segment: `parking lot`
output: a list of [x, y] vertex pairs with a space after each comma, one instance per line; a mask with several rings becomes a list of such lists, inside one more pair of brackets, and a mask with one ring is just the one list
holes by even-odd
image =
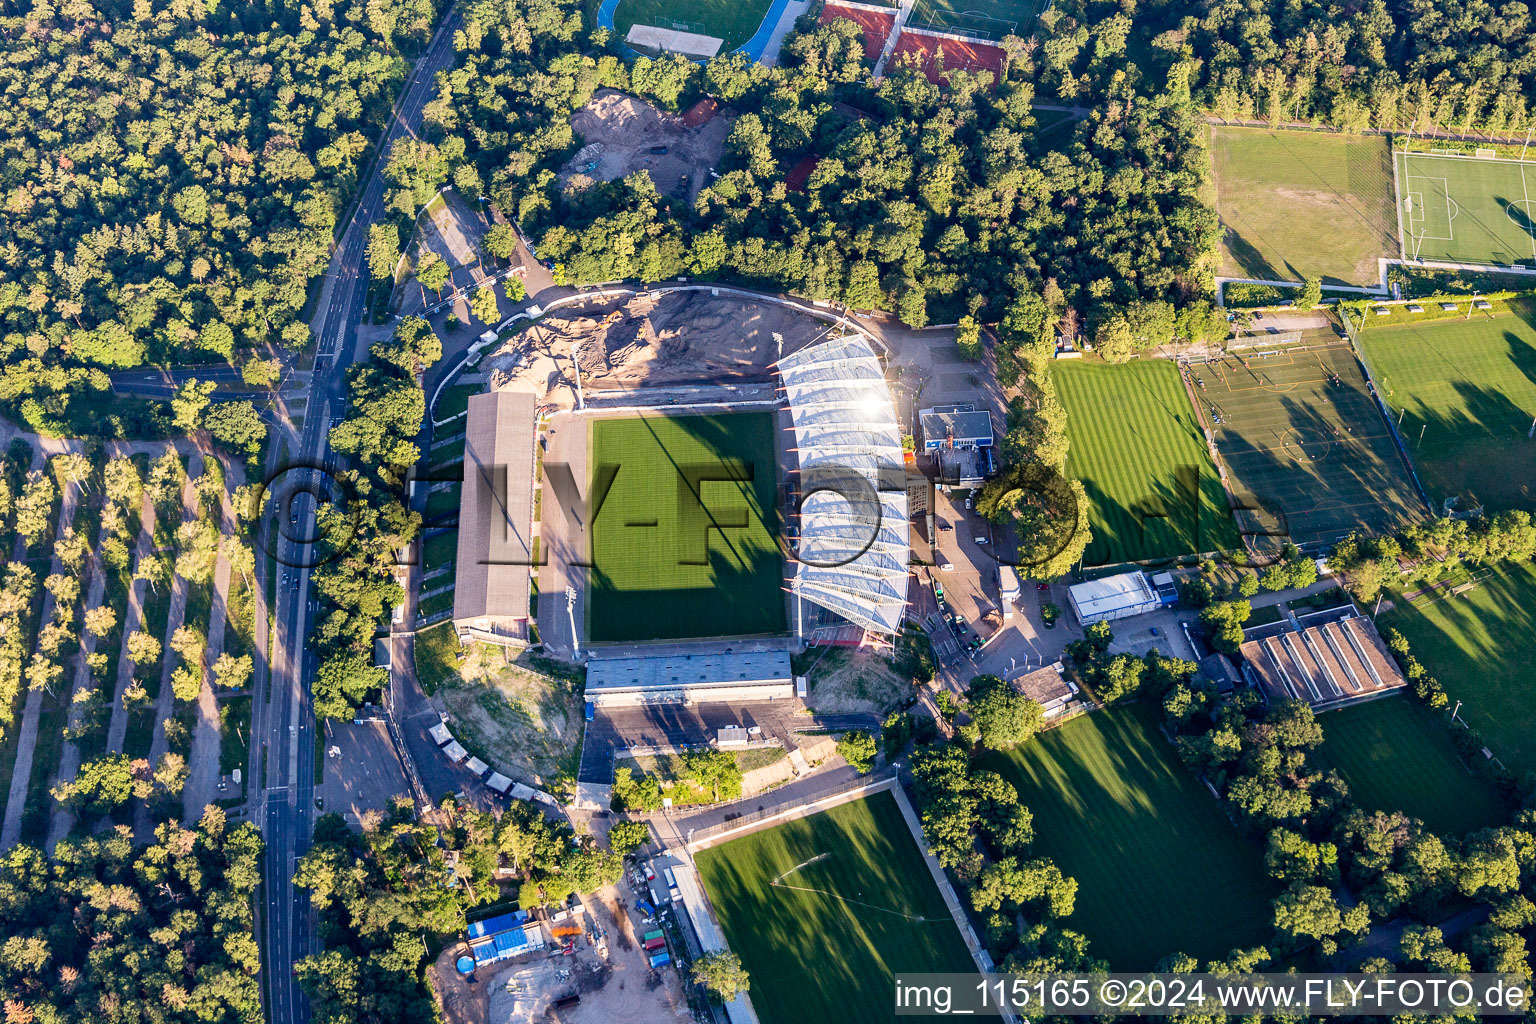
[[354, 825], [359, 825], [366, 814], [384, 810], [395, 797], [410, 797], [410, 787], [404, 768], [388, 735], [385, 723], [380, 719], [358, 723], [331, 721], [326, 722], [326, 772], [319, 788], [325, 811], [343, 814]]

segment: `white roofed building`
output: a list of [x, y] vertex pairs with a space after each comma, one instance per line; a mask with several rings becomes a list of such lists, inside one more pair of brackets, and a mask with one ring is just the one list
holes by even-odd
[[887, 634], [899, 632], [906, 609], [909, 553], [904, 454], [896, 409], [881, 363], [865, 338], [849, 336], [812, 345], [783, 358], [777, 363], [795, 430], [801, 494], [798, 564], [791, 587], [801, 597], [869, 630]]
[[1127, 572], [1119, 575], [1088, 581], [1069, 587], [1069, 600], [1079, 621], [1083, 625], [1126, 618], [1155, 611], [1162, 607], [1162, 601], [1142, 572]]

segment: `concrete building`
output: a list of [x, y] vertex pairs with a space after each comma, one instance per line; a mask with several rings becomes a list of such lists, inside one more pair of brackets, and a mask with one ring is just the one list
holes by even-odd
[[585, 698], [598, 708], [667, 704], [793, 700], [796, 692], [787, 651], [679, 654], [652, 656], [627, 656], [610, 658], [595, 656], [588, 664]]
[[1069, 601], [1079, 622], [1085, 626], [1096, 622], [1122, 619], [1155, 611], [1162, 607], [1161, 599], [1142, 572], [1130, 572], [1119, 575], [1088, 581], [1069, 587]]
[[1067, 711], [1077, 696], [1077, 690], [1062, 674], [1062, 663], [1057, 662], [1012, 679], [1011, 684], [1018, 692], [1041, 705], [1045, 717], [1050, 718]]
[[934, 407], [918, 411], [925, 450], [990, 448], [994, 445], [994, 438], [989, 412], [978, 410], [973, 403]]
[[528, 639], [532, 553], [532, 515], [536, 394], [506, 390], [470, 397], [468, 404], [463, 479], [457, 541], [453, 620], [460, 637], [509, 646], [524, 646]]

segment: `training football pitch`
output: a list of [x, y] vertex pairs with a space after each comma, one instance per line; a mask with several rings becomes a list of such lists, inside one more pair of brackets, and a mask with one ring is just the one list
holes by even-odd
[[1536, 162], [1453, 155], [1397, 152], [1394, 156], [1397, 174], [1398, 205], [1404, 258], [1467, 263], [1536, 266]]
[[975, 972], [974, 963], [890, 792], [883, 792], [698, 852], [695, 862], [731, 949], [739, 955], [751, 979], [750, 1000], [761, 1024], [804, 1024], [811, 1021], [862, 1024], [891, 1020], [894, 975], [899, 972]]
[[1399, 249], [1389, 149], [1385, 138], [1232, 127], [1213, 127], [1210, 142], [1218, 211], [1223, 231], [1221, 274], [1231, 277], [1299, 281], [1315, 276], [1327, 283], [1365, 285], [1380, 281], [1379, 258], [1397, 255]]
[[1048, 0], [917, 0], [906, 23], [913, 28], [927, 28], [958, 33], [993, 40], [1000, 40], [1007, 35], [1028, 36], [1035, 19], [1047, 5]]
[[1468, 770], [1447, 734], [1448, 724], [1435, 720], [1435, 714], [1406, 694], [1354, 704], [1319, 716], [1326, 740], [1315, 755], [1319, 767], [1335, 767], [1348, 785], [1357, 804], [1368, 811], [1400, 811], [1419, 819], [1435, 834], [1449, 837], [1500, 824], [1509, 814], [1490, 783]]
[[1203, 960], [1225, 957], [1232, 948], [1250, 948], [1268, 941], [1273, 933], [1269, 900], [1276, 892], [1256, 848], [1235, 830], [1212, 795], [1182, 766], [1158, 727], [1158, 708], [1144, 703], [1087, 715], [1043, 733], [1010, 754], [987, 754], [982, 762], [1016, 784], [1021, 802], [1033, 812], [1036, 838], [1031, 850], [1052, 860], [1078, 883], [1075, 911], [1065, 924], [1089, 936], [1091, 954], [1108, 960], [1112, 970], [1149, 970], [1164, 956], [1176, 950]]
[[588, 633], [593, 642], [611, 642], [778, 633], [785, 629], [782, 559], [776, 540], [780, 521], [777, 506], [775, 428], [772, 413], [740, 413], [712, 416], [597, 418], [590, 423], [589, 445], [592, 566], [587, 593]]
[[1191, 364], [1189, 370], [1201, 383], [1196, 392], [1239, 504], [1238, 518], [1249, 535], [1304, 544], [1332, 541], [1356, 529], [1380, 533], [1396, 530], [1424, 514], [1401, 457], [1368, 389], [1362, 370], [1347, 343], [1317, 339], [1306, 344], [1236, 350], [1212, 362]]
[[1481, 505], [1491, 511], [1536, 505], [1536, 440], [1529, 436], [1536, 412], [1536, 310], [1524, 302], [1511, 304], [1511, 313], [1474, 313], [1469, 321], [1460, 318], [1382, 328], [1367, 325], [1358, 338], [1383, 395], [1394, 414], [1402, 416], [1400, 429], [1424, 483], [1437, 507], [1447, 497], [1460, 497], [1466, 510]]
[[724, 39], [719, 52], [725, 54], [739, 47], [752, 37], [761, 25], [773, 0], [650, 0], [619, 0], [614, 16], [615, 32], [622, 40], [635, 24], [664, 27]]
[[1517, 778], [1536, 768], [1536, 680], [1530, 667], [1536, 662], [1536, 565], [1525, 565], [1501, 575], [1489, 575], [1464, 595], [1435, 595], [1411, 603], [1399, 600], [1395, 609], [1381, 614], [1381, 628], [1395, 627], [1408, 639], [1412, 652], [1441, 683], [1452, 703], [1463, 702], [1457, 715], [1482, 735], [1492, 751]]
[[1236, 548], [1240, 542], [1219, 478], [1175, 364], [1166, 360], [1143, 360], [1116, 366], [1083, 362], [1060, 362], [1052, 370], [1059, 396], [1067, 412], [1070, 447], [1066, 474], [1083, 482], [1090, 502], [1093, 539], [1083, 559], [1089, 566], [1174, 557]]

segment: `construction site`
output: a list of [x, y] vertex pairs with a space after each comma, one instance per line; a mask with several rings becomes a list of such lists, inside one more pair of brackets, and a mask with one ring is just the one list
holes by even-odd
[[583, 387], [592, 392], [674, 384], [702, 386], [769, 381], [781, 338], [784, 352], [796, 350], [827, 333], [829, 325], [790, 307], [698, 291], [646, 292], [611, 303], [597, 301], [574, 309], [554, 311], [509, 340], [484, 363], [498, 383], [529, 376], [541, 391], [550, 391], [569, 381], [574, 359], [581, 369]]
[[714, 100], [705, 99], [680, 115], [669, 115], [642, 100], [605, 88], [572, 116], [571, 126], [584, 145], [558, 173], [561, 190], [584, 190], [595, 183], [621, 179], [637, 171], [646, 171], [660, 194], [692, 203], [718, 165], [733, 118], [720, 114]]

